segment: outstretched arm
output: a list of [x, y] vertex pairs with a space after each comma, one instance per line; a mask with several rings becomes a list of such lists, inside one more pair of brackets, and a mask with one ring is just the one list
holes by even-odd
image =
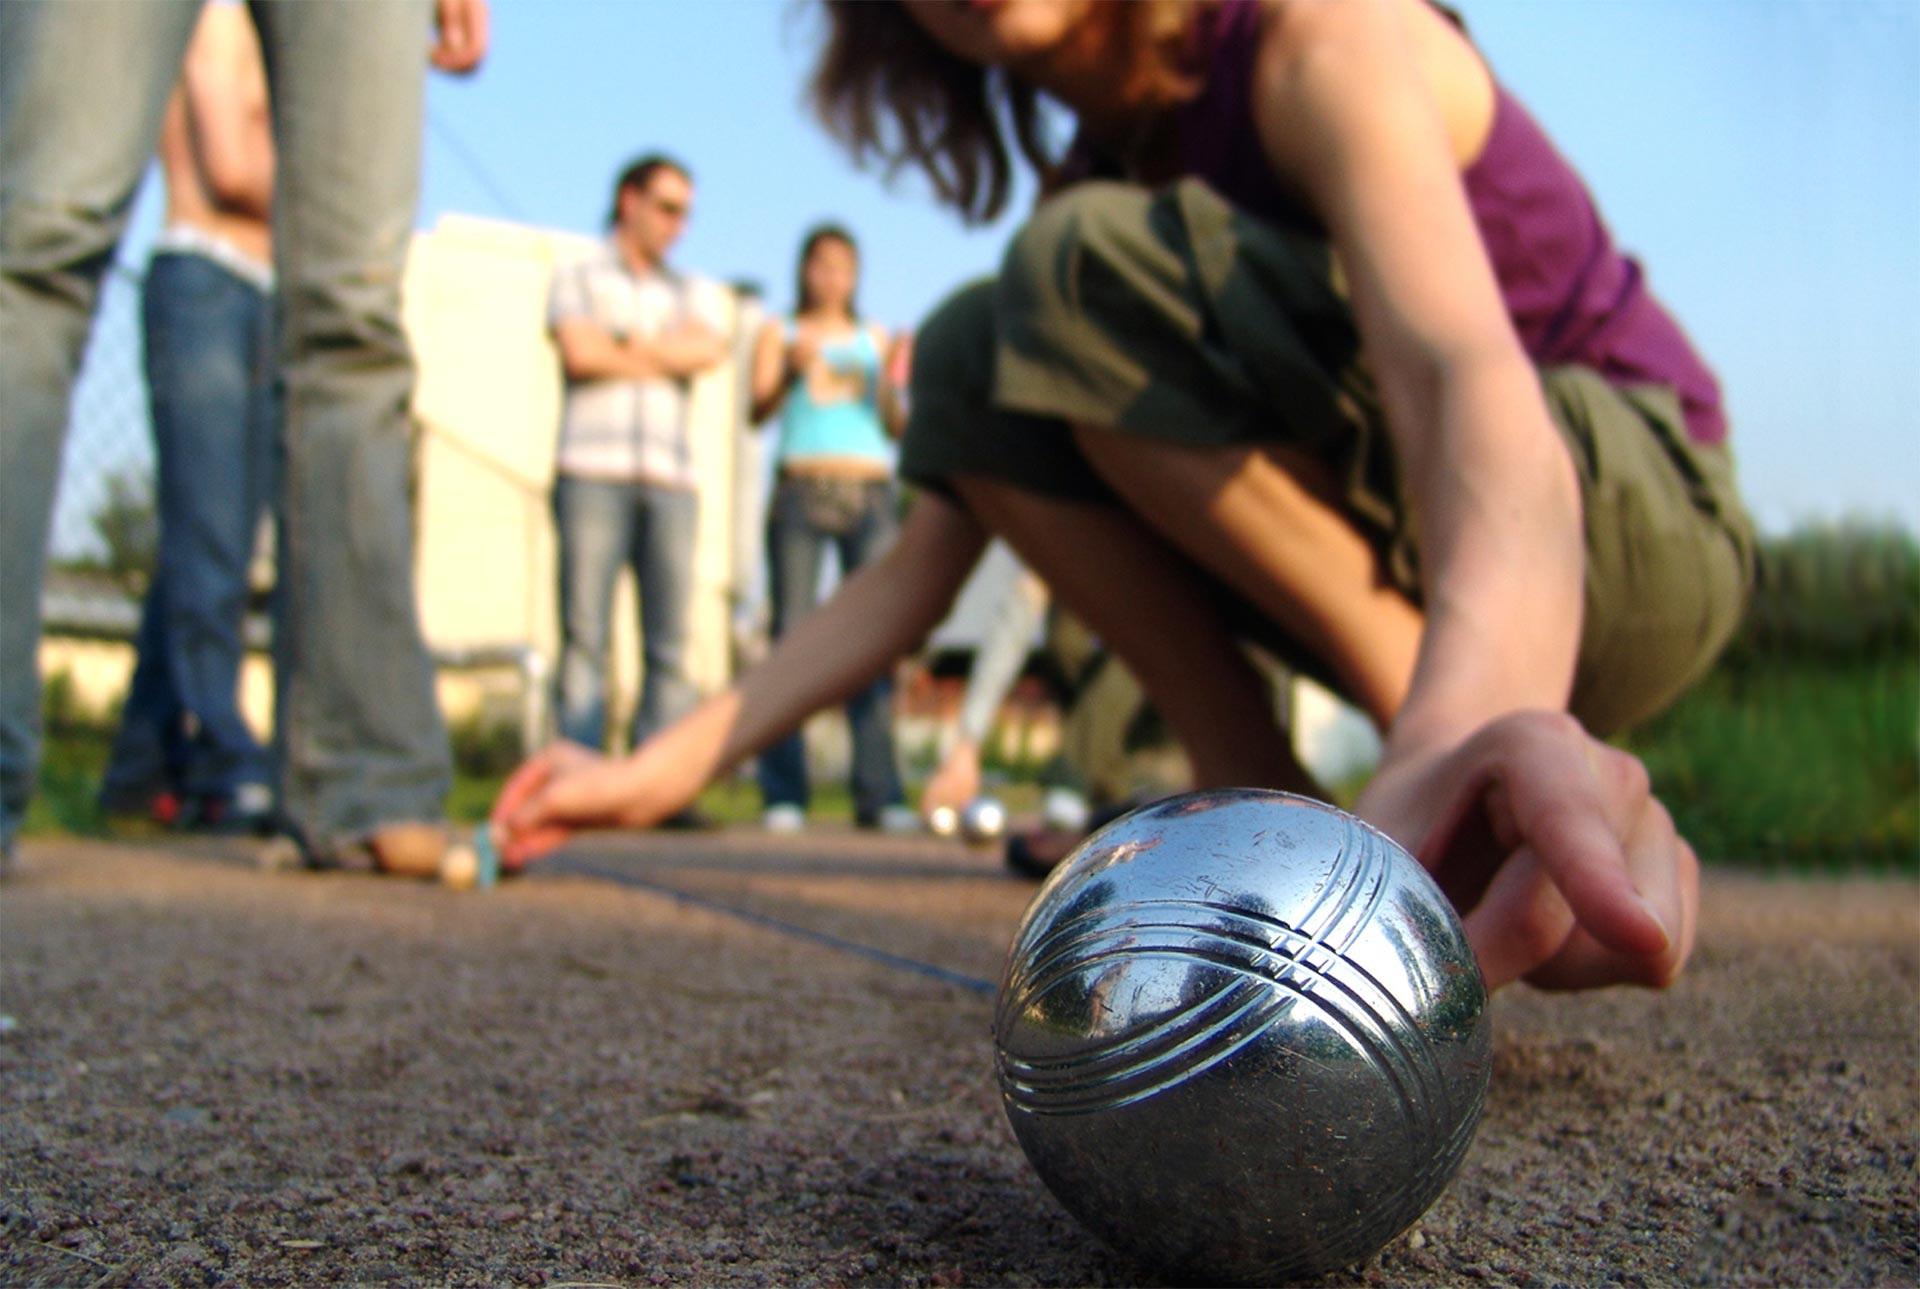
[[511, 776], [489, 818], [504, 862], [515, 867], [546, 854], [580, 829], [649, 826], [687, 806], [708, 782], [798, 727], [810, 713], [852, 697], [926, 637], [946, 614], [984, 547], [985, 534], [963, 509], [933, 494], [917, 497], [898, 538], [885, 555], [855, 572], [825, 604], [794, 625], [763, 664], [622, 759], [605, 758], [577, 744], [558, 742], [532, 757]]
[[1359, 803], [1360, 812], [1414, 849], [1459, 903], [1491, 985], [1524, 976], [1557, 985], [1670, 982], [1686, 958], [1697, 899], [1697, 866], [1632, 758], [1596, 741], [1565, 713], [1581, 631], [1584, 567], [1581, 501], [1572, 461], [1550, 418], [1533, 368], [1513, 330], [1460, 182], [1464, 122], [1490, 114], [1491, 82], [1472, 51], [1425, 9], [1370, 0], [1284, 8], [1262, 46], [1260, 133], [1278, 172], [1307, 195], [1332, 236], [1420, 529], [1424, 625], [1409, 690], [1389, 731], [1380, 772]]
[[959, 717], [956, 741], [925, 786], [921, 800], [921, 813], [930, 818], [939, 807], [962, 809], [978, 794], [980, 786], [980, 753], [1010, 689], [1027, 660], [1050, 598], [1045, 585], [1023, 566], [1010, 565], [1005, 589], [975, 651]]
[[813, 348], [810, 340], [798, 337], [792, 346], [787, 343], [785, 325], [780, 319], [767, 319], [757, 337], [750, 378], [751, 382], [750, 419], [757, 425], [774, 416], [784, 405], [789, 389], [802, 375], [812, 356]]

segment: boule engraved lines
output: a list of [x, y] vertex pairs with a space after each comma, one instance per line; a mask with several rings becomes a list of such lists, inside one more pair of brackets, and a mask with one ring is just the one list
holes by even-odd
[[[1347, 822], [1327, 882], [1296, 924], [1211, 900], [1150, 900], [1127, 905], [1125, 922], [1102, 922], [1098, 913], [1069, 917], [1019, 957], [1031, 965], [1010, 981], [1002, 1006], [1024, 1008], [1109, 959], [1159, 958], [1188, 961], [1241, 977], [1156, 1024], [1068, 1056], [1031, 1059], [1003, 1054], [1003, 1087], [1012, 1106], [1035, 1114], [1071, 1114], [1118, 1108], [1199, 1075], [1259, 1038], [1277, 1016], [1306, 1002], [1392, 1085], [1414, 1148], [1451, 1156], [1455, 1144], [1435, 1140], [1450, 1093], [1428, 1043], [1403, 1043], [1400, 1034], [1421, 1032], [1398, 998], [1345, 953], [1378, 913], [1387, 893], [1386, 853], [1370, 831]], [[1213, 927], [1194, 926], [1192, 909], [1204, 910]]]

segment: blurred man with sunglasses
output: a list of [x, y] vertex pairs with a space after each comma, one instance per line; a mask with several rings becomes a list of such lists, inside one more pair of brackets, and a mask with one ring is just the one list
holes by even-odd
[[[555, 271], [548, 316], [566, 380], [553, 500], [559, 543], [562, 649], [556, 684], [561, 736], [600, 750], [607, 734], [606, 683], [614, 586], [622, 566], [631, 566], [637, 583], [644, 673], [630, 737], [635, 744], [689, 710], [698, 697], [688, 673], [694, 557], [698, 510], [688, 413], [691, 379], [720, 363], [729, 353], [719, 288], [671, 268], [666, 259], [686, 227], [694, 196], [693, 178], [684, 164], [654, 153], [627, 165], [615, 182], [608, 237], [595, 254]], [[690, 814], [672, 822], [694, 826], [702, 821]]]

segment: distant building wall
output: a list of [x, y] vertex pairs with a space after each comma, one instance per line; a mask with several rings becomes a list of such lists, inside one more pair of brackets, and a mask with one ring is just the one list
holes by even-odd
[[[411, 242], [403, 291], [403, 318], [419, 367], [414, 407], [420, 430], [416, 485], [416, 583], [423, 632], [443, 664], [439, 696], [450, 718], [523, 719], [529, 680], [543, 690], [557, 649], [556, 547], [550, 497], [562, 388], [558, 357], [546, 328], [548, 286], [554, 265], [594, 249], [594, 238], [494, 221], [450, 215]], [[748, 548], [736, 535], [757, 495], [737, 501], [744, 384], [731, 360], [693, 382], [691, 416], [701, 505], [691, 662], [696, 683], [711, 691], [730, 679], [732, 599], [755, 572], [740, 565]], [[91, 711], [111, 712], [127, 688], [133, 661], [132, 646], [86, 631], [79, 640], [56, 620], [42, 647], [42, 674], [68, 673], [76, 702]], [[636, 600], [629, 576], [617, 588], [614, 688], [616, 714], [630, 708], [638, 689], [640, 668]], [[81, 399], [124, 406], [127, 432], [144, 440], [145, 389], [137, 363], [127, 360], [80, 392]], [[249, 658], [242, 680], [243, 711], [263, 737], [272, 724], [270, 683], [264, 659]], [[99, 488], [98, 470], [69, 468], [63, 488], [84, 506]], [[732, 290], [717, 286], [721, 316], [735, 316]], [[149, 473], [152, 459], [127, 450], [117, 453]], [[137, 354], [137, 331], [115, 349]]]
[[[549, 663], [557, 654], [556, 542], [549, 495], [563, 390], [558, 356], [546, 327], [548, 287], [555, 266], [594, 250], [592, 238], [451, 215], [414, 239], [405, 284], [405, 320], [420, 365], [415, 407], [423, 429], [419, 497], [419, 597], [423, 625], [431, 645], [443, 650], [528, 646]], [[736, 469], [743, 419], [737, 366], [731, 360], [693, 381], [691, 407], [694, 461], [702, 507], [696, 553], [691, 667], [702, 690], [721, 688], [731, 676], [731, 600], [743, 573], [735, 535]], [[622, 577], [615, 610], [615, 712], [629, 710], [641, 679], [636, 600], [630, 577]], [[731, 291], [715, 285], [723, 317], [736, 313]]]

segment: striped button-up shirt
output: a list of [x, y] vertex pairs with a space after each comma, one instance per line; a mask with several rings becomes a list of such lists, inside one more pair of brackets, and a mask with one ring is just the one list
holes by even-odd
[[[572, 476], [690, 487], [695, 484], [688, 419], [688, 380], [672, 378], [636, 379], [608, 378], [567, 382], [556, 461], [558, 472]], [[589, 319], [619, 338], [656, 336], [688, 321], [699, 321], [720, 332], [725, 327], [719, 286], [662, 267], [637, 274], [609, 241], [591, 256], [555, 269], [549, 301], [549, 327], [574, 318]]]

